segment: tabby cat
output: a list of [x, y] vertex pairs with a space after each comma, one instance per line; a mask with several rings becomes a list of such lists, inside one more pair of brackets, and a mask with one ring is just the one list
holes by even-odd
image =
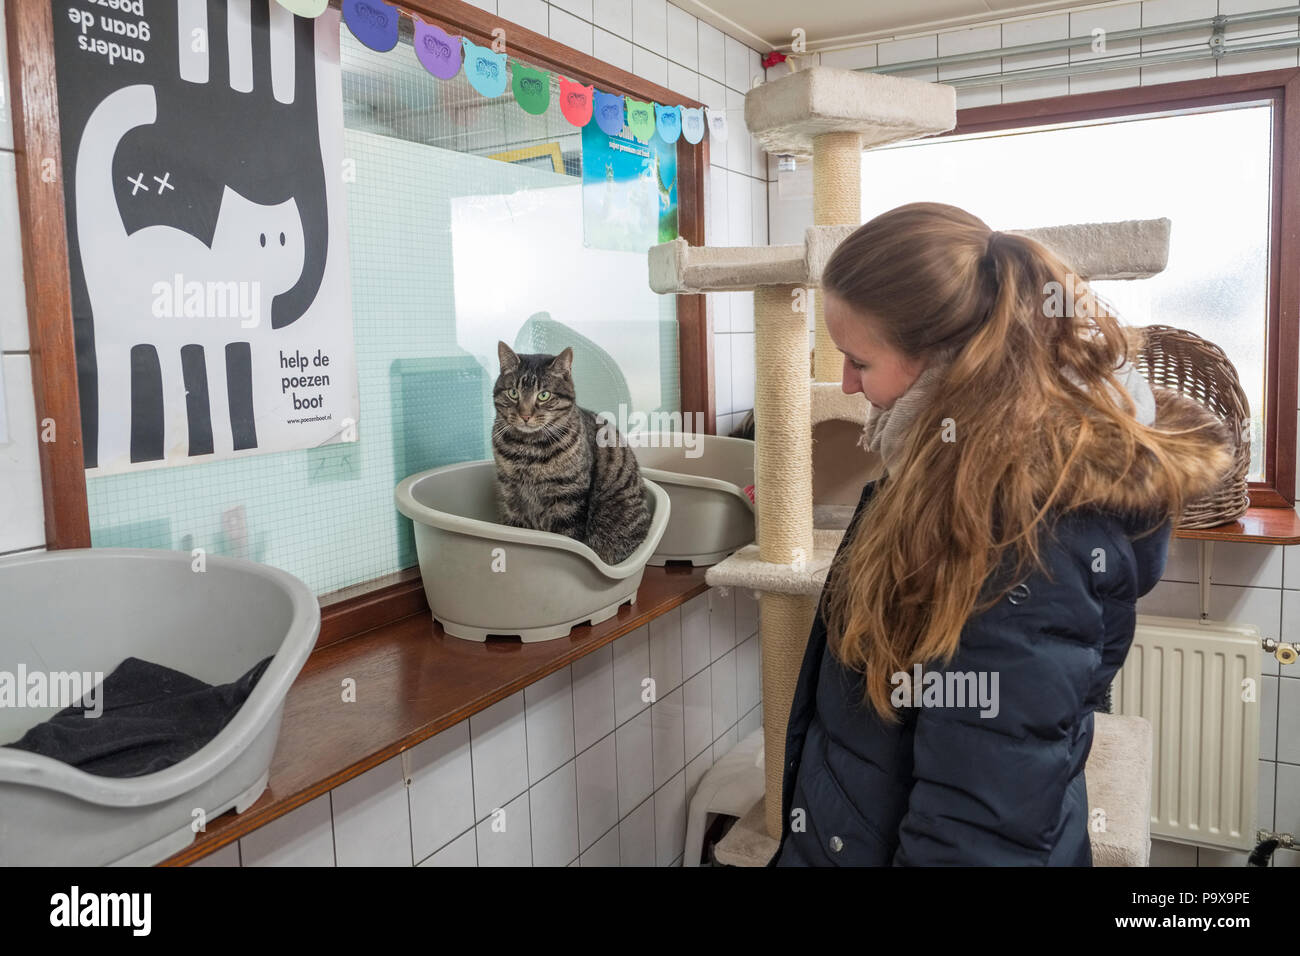
[[[511, 526], [564, 534], [589, 546], [605, 563], [616, 564], [633, 552], [645, 538], [651, 522], [636, 457], [621, 435], [613, 442], [614, 425], [602, 426], [593, 413], [578, 406], [571, 371], [574, 350], [566, 348], [559, 355], [517, 354], [503, 341], [497, 344], [501, 371], [494, 388], [495, 421], [492, 434], [499, 511], [503, 522]], [[597, 433], [604, 427], [611, 440], [597, 442]]]

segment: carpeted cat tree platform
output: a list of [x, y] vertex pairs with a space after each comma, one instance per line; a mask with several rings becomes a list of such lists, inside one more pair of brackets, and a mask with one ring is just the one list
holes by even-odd
[[[723, 812], [740, 818], [716, 849], [719, 861], [761, 867], [773, 856], [779, 837], [786, 725], [818, 595], [858, 493], [880, 464], [856, 445], [867, 411], [863, 395], [845, 396], [840, 389], [842, 358], [827, 333], [820, 295], [815, 298], [814, 382], [809, 380], [807, 314], [795, 308], [797, 290], [818, 287], [823, 266], [836, 245], [861, 224], [861, 151], [946, 131], [955, 125], [955, 90], [912, 79], [815, 66], [763, 84], [746, 93], [745, 120], [750, 132], [767, 152], [813, 158], [814, 219], [803, 244], [761, 247], [690, 247], [682, 238], [653, 247], [649, 254], [650, 286], [661, 295], [753, 290], [757, 384], [755, 399], [757, 542], [712, 567], [705, 576], [710, 586], [750, 588], [759, 593], [764, 725], [701, 779], [688, 816], [687, 865], [693, 865], [706, 813]], [[1103, 810], [1108, 826], [1092, 835], [1097, 864], [1146, 865], [1149, 853], [1150, 727], [1141, 719], [1097, 715], [1097, 739], [1087, 769], [1091, 807]], [[1059, 226], [1022, 232], [1050, 246], [1082, 276], [1093, 278], [1142, 278], [1162, 271], [1167, 261], [1169, 220]], [[817, 443], [840, 473], [824, 474], [825, 496], [814, 489], [814, 425], [822, 430]]]

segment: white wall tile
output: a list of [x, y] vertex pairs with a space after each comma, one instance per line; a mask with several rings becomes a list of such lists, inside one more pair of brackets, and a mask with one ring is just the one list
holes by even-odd
[[[575, 757], [575, 738], [572, 687], [570, 670], [566, 667], [524, 688], [529, 780], [532, 785]], [[563, 860], [566, 865], [576, 852]]]
[[[548, 7], [544, 0], [497, 0], [498, 16], [513, 23], [545, 36], [548, 30]], [[509, 39], [507, 32], [507, 44]]]
[[571, 761], [533, 786], [529, 792], [533, 862], [533, 866], [564, 866], [579, 856], [576, 765]]
[[750, 245], [752, 234], [752, 204], [750, 196], [750, 184], [754, 181], [746, 175], [729, 170], [728, 175], [727, 194], [728, 198], [727, 209], [728, 228], [731, 239], [730, 245], [739, 246]]
[[24, 352], [30, 349], [26, 306], [20, 224], [18, 206], [15, 158], [13, 152], [0, 152], [0, 349], [10, 352]]
[[[1071, 36], [1090, 36], [1098, 29], [1106, 32], [1097, 40], [1104, 40], [1104, 50], [1093, 51], [1090, 45], [1070, 49], [1070, 61], [1076, 63], [1130, 54], [1137, 55], [1140, 51], [1140, 40], [1110, 40], [1107, 35], [1141, 27], [1141, 3], [1123, 5], [1078, 11], [1070, 13]], [[1071, 94], [1081, 93], [1135, 86], [1139, 84], [1140, 78], [1137, 67], [1071, 76], [1069, 86]]]
[[633, 72], [633, 47], [631, 42], [605, 30], [598, 27], [594, 29], [594, 40], [593, 55], [603, 61], [627, 72]]
[[632, 18], [632, 0], [593, 0], [593, 21], [595, 25], [631, 42], [633, 33]]
[[[994, 52], [1001, 47], [1001, 25], [994, 24], [975, 28], [939, 34], [937, 38], [938, 56], [945, 56], [989, 50]], [[995, 56], [987, 59], [938, 68], [938, 81], [942, 83], [956, 78], [997, 73], [1001, 67], [1001, 59]], [[957, 88], [957, 108], [962, 109], [1001, 103], [1001, 86], [981, 86], [968, 88]]]
[[761, 650], [760, 637], [756, 634], [744, 639], [737, 645], [736, 654], [737, 678], [737, 709], [743, 715], [759, 704], [761, 698], [762, 684]]
[[668, 80], [667, 60], [662, 56], [637, 45], [633, 45], [633, 73], [642, 78], [662, 86], [667, 86]]
[[[1284, 676], [1277, 678], [1279, 691], [1278, 697], [1277, 734], [1277, 760], [1293, 764], [1300, 764], [1300, 718], [1300, 678]], [[1289, 669], [1294, 672], [1294, 665]]]
[[579, 753], [613, 731], [616, 726], [613, 683], [612, 648], [606, 645], [572, 663], [575, 746]]
[[742, 713], [738, 720], [737, 727], [738, 736], [742, 739], [746, 738], [753, 732], [762, 728], [762, 707], [757, 705]]
[[[1142, 24], [1147, 27], [1213, 17], [1218, 13], [1218, 0], [1146, 0], [1142, 5]], [[1141, 85], [1150, 85], [1213, 77], [1216, 73], [1214, 59], [1207, 58], [1183, 63], [1161, 64], [1141, 68]], [[1141, 47], [1143, 55], [1206, 43], [1207, 30], [1199, 30], [1163, 37], [1141, 39]]]
[[497, 13], [497, 0], [466, 0], [472, 5], [493, 14]]
[[[1276, 800], [1274, 829], [1278, 832], [1286, 832], [1300, 837], [1300, 765], [1279, 763], [1276, 767]], [[1275, 862], [1279, 865], [1300, 866], [1300, 852], [1279, 850]]]
[[1183, 617], [1196, 617], [1199, 612], [1199, 592], [1195, 583], [1165, 581], [1161, 580], [1147, 595], [1140, 598], [1137, 603], [1137, 614]]
[[422, 860], [471, 828], [475, 822], [473, 778], [470, 738], [470, 721], [466, 719], [418, 744], [410, 750], [409, 763], [412, 783], [408, 791], [414, 859]]
[[737, 720], [737, 686], [736, 653], [732, 650], [715, 662], [710, 669], [713, 721], [712, 732], [715, 740], [724, 735], [726, 730], [733, 727]]
[[720, 759], [731, 751], [739, 743], [738, 729], [737, 725], [733, 724], [719, 737], [713, 742], [713, 752], [715, 756], [715, 760]]
[[517, 796], [528, 787], [527, 746], [524, 716], [524, 694], [517, 692], [470, 717], [471, 753], [473, 768], [475, 817], [479, 821]]
[[632, 24], [633, 28], [632, 39], [636, 45], [647, 48], [662, 57], [667, 57], [666, 0], [635, 0], [632, 6]]
[[39, 447], [30, 357], [23, 355], [3, 355], [3, 383], [9, 443], [0, 445], [0, 504], [0, 553], [42, 547], [46, 544], [42, 490], [39, 463]]
[[417, 865], [424, 867], [473, 867], [477, 866], [476, 834], [472, 829], [462, 834], [437, 852]]
[[686, 797], [688, 806], [693, 799], [700, 781], [704, 775], [713, 764], [711, 746], [706, 746], [699, 755], [687, 763], [685, 774]]
[[620, 867], [655, 866], [654, 802], [647, 794], [647, 799], [621, 820], [619, 827], [620, 855]]
[[333, 789], [330, 793], [336, 860], [338, 866], [413, 866], [408, 799], [400, 758], [394, 757]]
[[1169, 841], [1153, 839], [1151, 843], [1150, 867], [1195, 867], [1197, 854], [1195, 846]]
[[242, 837], [240, 841], [242, 866], [292, 866], [331, 867], [335, 865], [334, 838], [329, 794], [322, 795]]
[[[750, 183], [752, 243], [755, 247], [768, 245], [768, 219], [767, 196], [767, 182], [754, 178]], [[751, 309], [751, 320], [748, 328], [741, 331], [753, 331]]]
[[619, 829], [616, 825], [593, 846], [580, 857], [580, 866], [609, 867], [616, 867], [620, 865], [620, 852]]
[[735, 646], [735, 621], [734, 588], [715, 588], [708, 590], [710, 613], [710, 659], [715, 662]]
[[722, 84], [726, 82], [725, 38], [723, 33], [707, 23], [700, 21], [698, 25], [698, 69], [703, 76]]
[[730, 414], [735, 407], [732, 395], [731, 370], [730, 333], [715, 333], [714, 348], [715, 355], [714, 370], [715, 409], [718, 414]]
[[615, 735], [618, 778], [619, 815], [625, 817], [630, 810], [651, 794], [653, 789], [652, 745], [652, 730], [651, 711], [645, 710], [620, 726]]
[[[755, 338], [753, 332], [733, 332], [731, 337], [732, 355], [732, 392], [734, 411], [753, 409], [756, 384], [755, 359]], [[749, 295], [749, 299], [739, 301], [740, 306], [748, 305], [749, 324], [752, 329], [752, 293], [737, 293], [742, 296]], [[733, 303], [733, 324], [736, 316], [736, 303]]]
[[642, 626], [613, 642], [613, 670], [615, 713], [616, 725], [620, 725], [649, 706], [643, 695], [646, 686], [642, 683], [650, 677], [650, 665], [648, 641], [648, 627]]
[[682, 642], [680, 608], [676, 608], [652, 620], [649, 625], [650, 645], [650, 675], [654, 681], [656, 698], [661, 699], [682, 684]]
[[706, 668], [711, 661], [710, 648], [710, 609], [709, 598], [710, 590], [694, 597], [681, 606], [681, 614], [683, 666], [683, 677], [689, 678]]
[[735, 630], [738, 643], [757, 633], [759, 626], [759, 603], [757, 592], [744, 588], [736, 588], [733, 592], [733, 599], [735, 611]]
[[683, 690], [679, 687], [656, 702], [651, 709], [653, 787], [658, 790], [674, 775], [685, 767], [684, 737]]
[[668, 62], [668, 88], [681, 95], [692, 100], [699, 100], [699, 76], [694, 70], [671, 61]]
[[1199, 581], [1199, 557], [1200, 553], [1199, 542], [1171, 537], [1165, 569], [1161, 575], [1161, 580], [1187, 582], [1195, 583]]
[[654, 796], [656, 861], [658, 866], [668, 866], [683, 853], [686, 832], [687, 810], [684, 772], [678, 772], [663, 786], [657, 790]]
[[688, 680], [683, 689], [683, 701], [685, 758], [689, 761], [707, 753], [714, 737], [713, 726], [712, 679], [709, 669], [705, 669]]
[[692, 70], [697, 70], [699, 63], [697, 18], [676, 6], [669, 4], [667, 8], [667, 58]]
[[[726, 110], [728, 127], [727, 138], [725, 142], [727, 167], [734, 172], [748, 175], [751, 171], [753, 156], [753, 143], [744, 120], [744, 94], [729, 87], [726, 94]], [[748, 245], [752, 236], [752, 230], [747, 226], [743, 227], [733, 218], [731, 225], [735, 245]], [[748, 193], [744, 192], [742, 200], [748, 208]], [[749, 211], [747, 207], [744, 218], [745, 223], [749, 222]], [[733, 180], [732, 191], [736, 188]]]
[[501, 813], [496, 813], [479, 822], [475, 829], [478, 863], [480, 867], [498, 866], [509, 867], [532, 866], [532, 856], [529, 792], [524, 792], [501, 809]]
[[618, 782], [615, 734], [611, 734], [578, 755], [575, 762], [577, 789], [578, 824], [582, 850], [586, 851], [612, 827], [616, 826], [619, 817], [618, 796]]
[[1258, 698], [1258, 705], [1260, 709], [1260, 759], [1273, 761], [1277, 759], [1279, 682], [1282, 678], [1272, 675], [1262, 675]]
[[1278, 588], [1282, 586], [1284, 549], [1280, 546], [1231, 542], [1215, 542], [1212, 551], [1212, 582], [1218, 584]]
[[[877, 53], [878, 62], [881, 66], [921, 59], [937, 57], [937, 36], [927, 35], [898, 40], [886, 41], [878, 44]], [[904, 71], [893, 75], [920, 79], [932, 82], [937, 81], [937, 68], [931, 67]]]
[[1276, 763], [1260, 759], [1259, 764], [1259, 781], [1257, 793], [1257, 812], [1256, 827], [1273, 830], [1274, 826], [1274, 803], [1276, 780]]
[[[1002, 23], [1003, 46], [1008, 47], [1069, 38], [1069, 14], [1065, 13], [1040, 18]], [[1040, 79], [1013, 81], [1002, 85], [1002, 98], [1004, 103], [1008, 103], [1067, 94], [1069, 89], [1068, 77], [1053, 77]], [[1067, 63], [1068, 51], [1051, 52], [1003, 57], [1003, 73]]]
[[[1294, 68], [1297, 64], [1297, 51], [1293, 48], [1248, 54], [1225, 55], [1218, 63], [1218, 75], [1223, 76], [1264, 70]], [[1229, 45], [1252, 39], [1292, 37], [1296, 35], [1297, 23], [1295, 19], [1283, 20], [1274, 20], [1229, 26], [1225, 31], [1225, 40]], [[1262, 0], [1219, 0], [1219, 13], [1227, 15], [1273, 8], [1278, 5]]]
[[551, 6], [591, 22], [593, 18], [593, 0], [549, 0]]
[[1300, 589], [1300, 545], [1282, 547], [1284, 565], [1283, 582], [1283, 587], [1289, 589]]
[[742, 93], [749, 91], [751, 80], [749, 49], [739, 41], [727, 34], [724, 38], [725, 82], [727, 86]]
[[558, 42], [589, 55], [593, 55], [593, 27], [590, 22], [562, 10], [552, 8], [550, 12], [549, 23], [549, 36]]
[[879, 66], [878, 51], [876, 44], [863, 46], [824, 52], [820, 56], [820, 65], [845, 69], [856, 69]]

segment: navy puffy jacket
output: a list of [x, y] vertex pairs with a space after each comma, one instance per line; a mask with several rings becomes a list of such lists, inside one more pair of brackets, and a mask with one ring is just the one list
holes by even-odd
[[[901, 725], [887, 725], [864, 703], [861, 675], [842, 666], [828, 650], [820, 602], [797, 683], [787, 730], [781, 844], [768, 866], [863, 865], [1092, 865], [1084, 768], [1093, 740], [1094, 716], [1133, 639], [1136, 600], [1155, 586], [1165, 565], [1171, 525], [1137, 540], [1138, 519], [1100, 510], [1075, 512], [1058, 521], [1055, 534], [1043, 538], [1042, 553], [1051, 579], [1036, 571], [992, 608], [967, 620], [955, 655], [946, 668], [932, 661], [924, 671], [998, 673], [998, 710], [981, 717], [981, 707], [903, 707]], [[866, 485], [835, 562], [878, 484]], [[1098, 549], [1103, 549], [1105, 570], [1096, 572]]]

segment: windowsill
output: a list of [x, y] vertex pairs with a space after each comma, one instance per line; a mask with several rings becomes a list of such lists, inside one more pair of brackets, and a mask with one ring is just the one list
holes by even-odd
[[[213, 820], [191, 845], [158, 865], [187, 865], [209, 854], [624, 635], [706, 591], [705, 568], [674, 567], [646, 567], [636, 600], [601, 625], [575, 627], [568, 637], [526, 645], [513, 638], [478, 643], [447, 636], [426, 609], [420, 613], [331, 644], [316, 646], [287, 696], [267, 791], [241, 815], [230, 811]], [[342, 702], [344, 680], [355, 680], [355, 703]]]
[[1174, 536], [1181, 539], [1285, 545], [1300, 544], [1300, 517], [1294, 507], [1251, 507], [1241, 518], [1234, 522], [1213, 528], [1175, 531]]

